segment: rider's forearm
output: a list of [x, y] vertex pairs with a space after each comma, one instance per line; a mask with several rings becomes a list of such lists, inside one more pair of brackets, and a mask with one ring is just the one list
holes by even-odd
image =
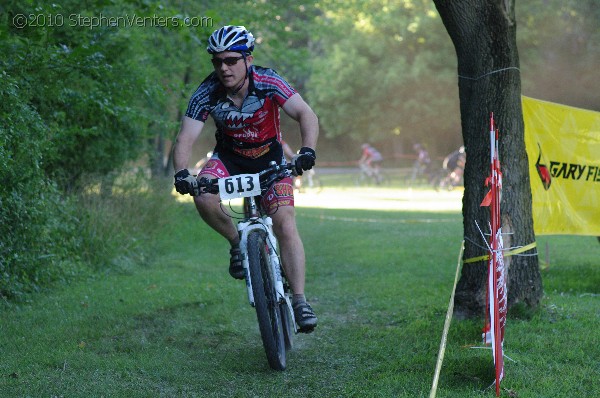
[[317, 115], [312, 111], [309, 107], [306, 111], [301, 114], [299, 120], [301, 134], [302, 144], [303, 147], [308, 147], [314, 149], [316, 149], [317, 142], [319, 134], [319, 127]]
[[300, 127], [302, 146], [315, 149], [316, 147], [319, 131], [318, 118], [314, 112], [298, 93], [294, 93], [285, 103], [282, 108], [290, 117], [298, 122]]
[[182, 130], [178, 136], [174, 145], [173, 152], [173, 162], [174, 170], [177, 171], [188, 168], [189, 164], [189, 160], [191, 156], [194, 139], [193, 141], [190, 136], [185, 134]]
[[174, 170], [177, 171], [188, 168], [193, 146], [201, 131], [204, 123], [185, 117], [184, 117], [179, 134], [176, 139], [173, 149], [173, 162]]
[[189, 159], [191, 155], [191, 146], [185, 144], [181, 141], [177, 140], [175, 144], [173, 151], [173, 163], [174, 171], [178, 171], [183, 169], [187, 169], [189, 165]]

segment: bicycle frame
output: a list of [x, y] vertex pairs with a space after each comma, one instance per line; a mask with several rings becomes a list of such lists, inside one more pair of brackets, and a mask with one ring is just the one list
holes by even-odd
[[198, 187], [204, 187], [206, 192], [220, 195], [221, 200], [229, 200], [243, 197], [243, 218], [237, 222], [237, 229], [240, 240], [239, 247], [245, 276], [248, 299], [251, 306], [256, 309], [261, 336], [269, 364], [273, 369], [284, 370], [286, 365], [285, 351], [292, 348], [292, 335], [298, 331], [294, 315], [289, 288], [285, 280], [278, 251], [277, 240], [273, 230], [273, 220], [261, 205], [260, 199], [269, 185], [282, 178], [292, 166], [284, 164], [279, 166], [273, 161], [269, 168], [259, 173], [251, 174], [240, 174], [229, 177], [211, 179], [203, 178], [197, 181]]
[[244, 200], [244, 211], [245, 217], [237, 223], [237, 228], [240, 238], [240, 249], [243, 258], [242, 262], [246, 275], [246, 285], [249, 302], [251, 306], [255, 307], [254, 295], [252, 289], [252, 285], [251, 276], [249, 271], [248, 250], [247, 243], [250, 232], [254, 230], [264, 230], [267, 234], [266, 242], [273, 269], [273, 273], [276, 277], [275, 286], [278, 302], [284, 301], [290, 310], [290, 314], [292, 318], [292, 325], [294, 325], [294, 331], [297, 332], [291, 300], [288, 294], [285, 293], [281, 271], [281, 264], [277, 248], [277, 241], [273, 231], [273, 222], [270, 216], [261, 213], [255, 197], [246, 197]]

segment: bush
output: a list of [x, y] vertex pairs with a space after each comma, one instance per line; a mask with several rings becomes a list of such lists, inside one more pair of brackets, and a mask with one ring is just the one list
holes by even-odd
[[165, 221], [163, 217], [166, 206], [172, 206], [169, 195], [157, 192], [150, 187], [149, 181], [156, 185], [163, 185], [160, 180], [149, 180], [145, 172], [121, 172], [114, 180], [109, 177], [97, 178], [97, 184], [89, 186], [78, 198], [78, 205], [85, 216], [81, 221], [79, 232], [83, 239], [81, 248], [82, 258], [95, 272], [108, 269], [126, 271], [134, 264], [143, 264], [154, 247], [151, 243], [155, 236], [156, 226]]
[[122, 272], [144, 263], [155, 246], [151, 244], [157, 224], [166, 221], [160, 217], [165, 213], [164, 208], [171, 204], [168, 196], [149, 189], [146, 178], [138, 175], [120, 176], [112, 186], [108, 195], [101, 189], [102, 179], [95, 185], [90, 185], [84, 192], [66, 197], [50, 184], [40, 185], [34, 194], [13, 191], [13, 196], [1, 197], [2, 205], [0, 212], [0, 234], [4, 237], [0, 243], [0, 296], [11, 301], [21, 301], [30, 293], [92, 273], [112, 271]]
[[[130, 61], [132, 54], [127, 32], [109, 28], [95, 30], [45, 26], [16, 28], [8, 14], [0, 12], [0, 108], [0, 297], [19, 299], [25, 294], [59, 280], [66, 280], [88, 268], [101, 268], [117, 256], [135, 252], [132, 238], [126, 235], [132, 228], [119, 231], [109, 213], [123, 210], [120, 206], [129, 202], [107, 196], [103, 207], [89, 206], [90, 190], [80, 191], [84, 176], [92, 172], [110, 175], [124, 164], [138, 157], [145, 147], [147, 118], [135, 106], [145, 99], [146, 79]], [[76, 1], [37, 7], [27, 2], [11, 1], [0, 8], [10, 10], [11, 15], [54, 14], [74, 8], [84, 12]], [[109, 242], [114, 242], [112, 253]]]
[[41, 165], [44, 130], [40, 116], [28, 105], [21, 100], [18, 83], [3, 71], [4, 75], [0, 82], [0, 234], [0, 296], [15, 298], [27, 291], [36, 290], [45, 282], [56, 279], [67, 268], [64, 256], [52, 242], [61, 242], [61, 250], [67, 250], [65, 243], [72, 242], [68, 235], [72, 225], [69, 221], [70, 215], [64, 208], [57, 190], [45, 177]]

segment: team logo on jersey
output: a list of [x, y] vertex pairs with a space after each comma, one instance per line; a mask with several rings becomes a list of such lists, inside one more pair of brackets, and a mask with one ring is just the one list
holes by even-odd
[[224, 166], [220, 160], [210, 159], [205, 165], [201, 171], [201, 173], [204, 173], [212, 175], [218, 178], [226, 177], [228, 174], [225, 169]]
[[293, 188], [291, 184], [287, 183], [278, 183], [274, 185], [273, 189], [276, 196], [281, 197], [286, 197], [293, 196]]
[[204, 168], [208, 170], [211, 170], [217, 167], [218, 166], [218, 162], [214, 160], [210, 159], [206, 164]]
[[269, 144], [267, 144], [256, 148], [252, 148], [246, 149], [235, 147], [233, 149], [234, 152], [238, 154], [248, 158], [255, 159], [264, 155], [270, 151], [270, 147]]
[[228, 129], [241, 129], [248, 125], [260, 123], [267, 117], [268, 113], [265, 111], [258, 112], [264, 105], [265, 100], [259, 98], [255, 95], [250, 95], [245, 99], [242, 110], [230, 106], [229, 102], [224, 102], [214, 110], [217, 119], [222, 121]]

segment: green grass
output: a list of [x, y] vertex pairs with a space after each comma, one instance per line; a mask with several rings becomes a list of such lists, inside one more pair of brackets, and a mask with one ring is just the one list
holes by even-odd
[[[253, 310], [248, 304], [243, 284], [227, 275], [227, 244], [201, 223], [191, 203], [177, 204], [156, 217], [160, 235], [153, 243], [155, 255], [142, 265], [104, 272], [96, 277], [32, 297], [30, 301], [18, 304], [4, 303], [0, 310], [0, 397], [350, 397], [429, 397], [432, 380], [462, 237], [462, 216], [457, 212], [436, 213], [298, 208], [298, 221], [308, 257], [307, 294], [321, 322], [313, 335], [296, 335], [296, 347], [288, 356], [288, 370], [276, 373], [268, 368]], [[515, 309], [508, 318], [504, 353], [516, 362], [506, 361], [502, 397], [598, 397], [600, 390], [600, 260], [600, 245], [595, 237], [539, 237], [538, 244], [542, 259], [546, 261], [546, 243], [550, 260], [542, 272], [546, 295], [539, 310]], [[470, 348], [479, 344], [482, 321], [452, 321], [437, 397], [494, 397], [491, 351]]]

